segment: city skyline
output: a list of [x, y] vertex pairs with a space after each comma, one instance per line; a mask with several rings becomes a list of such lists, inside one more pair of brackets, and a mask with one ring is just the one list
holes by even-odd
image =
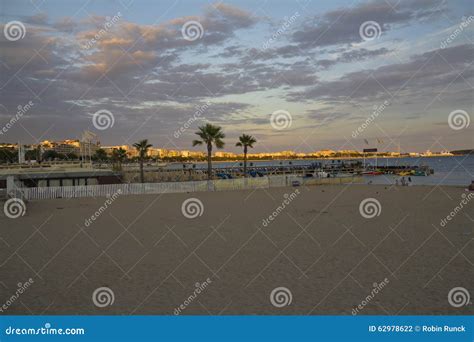
[[[469, 149], [474, 147], [473, 125], [468, 125], [472, 115], [474, 17], [470, 1], [413, 0], [377, 2], [373, 1], [317, 3], [310, 1], [261, 3], [257, 6], [251, 1], [231, 1], [210, 4], [204, 1], [161, 2], [151, 13], [143, 0], [127, 4], [120, 2], [87, 3], [81, 1], [32, 3], [26, 0], [6, 3], [2, 9], [0, 44], [1, 56], [0, 141], [34, 143], [47, 137], [55, 140], [79, 138], [82, 131], [89, 130], [99, 135], [103, 145], [129, 145], [146, 137], [156, 147], [177, 150], [202, 151], [190, 145], [198, 126], [208, 122], [224, 127], [227, 143], [223, 151], [239, 152], [235, 145], [240, 134], [245, 133], [256, 137], [255, 153], [291, 150], [301, 154], [323, 149], [340, 150], [360, 150], [369, 147], [395, 151], [415, 152]], [[8, 23], [20, 22], [24, 28], [19, 37], [6, 35]], [[461, 130], [453, 128], [450, 119], [453, 113], [468, 121]]]
[[[74, 153], [78, 156], [84, 152], [88, 155], [93, 155], [98, 149], [102, 149], [111, 157], [113, 150], [124, 149], [129, 157], [137, 157], [138, 153], [135, 147], [131, 145], [101, 145], [100, 141], [82, 141], [78, 139], [67, 139], [65, 140], [46, 140], [42, 141], [37, 144], [22, 144], [22, 147], [27, 150], [32, 150], [40, 148], [43, 152], [48, 150], [52, 150], [63, 154]], [[280, 158], [332, 157], [330, 156], [344, 155], [363, 156], [365, 150], [343, 149], [336, 150], [326, 149], [319, 149], [308, 152], [299, 152], [291, 150], [286, 150], [259, 152], [251, 150], [246, 154], [250, 157], [263, 158], [265, 157]], [[204, 150], [174, 149], [163, 148], [155, 146], [151, 146], [148, 150], [148, 157], [155, 157], [159, 158], [168, 157], [203, 158], [207, 155]], [[422, 152], [395, 150], [384, 150], [372, 151], [364, 154], [393, 156], [427, 156], [452, 155], [451, 151], [459, 153], [464, 150], [467, 154], [471, 149], [452, 151], [444, 150], [427, 150]], [[234, 158], [243, 156], [243, 151], [233, 152], [225, 149], [213, 150], [213, 156], [219, 158]], [[8, 148], [18, 150], [20, 145], [18, 144], [0, 142], [0, 149]], [[374, 148], [366, 148], [370, 151]]]

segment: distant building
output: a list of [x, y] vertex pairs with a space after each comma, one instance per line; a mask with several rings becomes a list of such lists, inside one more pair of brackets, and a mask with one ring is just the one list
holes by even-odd
[[207, 155], [203, 152], [198, 152], [190, 151], [189, 153], [189, 157], [198, 159], [203, 158], [207, 157], [205, 156]]
[[162, 150], [158, 148], [150, 148], [148, 151], [148, 156], [151, 157], [160, 158], [162, 153]]
[[219, 151], [215, 152], [214, 156], [218, 158], [237, 158], [237, 154], [229, 152], [226, 152]]
[[362, 154], [358, 151], [354, 150], [342, 150], [338, 151], [339, 154], [346, 155], [357, 155]]
[[116, 150], [121, 149], [125, 150], [128, 158], [138, 157], [138, 153], [135, 148], [132, 147], [127, 145], [116, 145], [114, 146], [106, 146], [100, 147], [108, 154], [106, 155], [112, 156], [113, 150]]
[[15, 149], [15, 151], [18, 147], [18, 145], [16, 144], [4, 143], [0, 143], [0, 148]]
[[328, 157], [332, 156], [336, 154], [336, 152], [332, 150], [320, 150], [315, 152], [314, 155], [321, 157]]
[[46, 140], [41, 142], [40, 146], [43, 151], [54, 151], [58, 153], [66, 155], [72, 153], [78, 156], [82, 156], [81, 155], [89, 157], [95, 154], [95, 152], [101, 147], [99, 142], [86, 141], [74, 140], [69, 140], [55, 141], [50, 141]]
[[50, 141], [46, 140], [40, 143], [40, 144], [43, 150], [46, 151], [53, 151], [62, 154], [66, 154], [73, 153], [79, 156], [81, 151], [81, 145], [79, 140], [74, 140], [54, 141]]
[[429, 150], [428, 150], [420, 155], [424, 156], [428, 156], [428, 157], [433, 155], [433, 153]]

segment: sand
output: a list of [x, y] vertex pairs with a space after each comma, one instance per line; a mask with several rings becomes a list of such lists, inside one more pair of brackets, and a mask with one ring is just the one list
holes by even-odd
[[[0, 216], [0, 307], [16, 292], [18, 285], [32, 278], [34, 282], [0, 314], [144, 314], [171, 315], [175, 314], [276, 314], [318, 315], [385, 314], [399, 315], [426, 314], [474, 314], [474, 306], [470, 304], [455, 309], [448, 301], [448, 292], [455, 287], [465, 287], [474, 297], [474, 246], [473, 239], [474, 199], [443, 227], [440, 222], [462, 201], [463, 189], [452, 187], [396, 187], [353, 185], [342, 185], [238, 191], [131, 196], [120, 196], [90, 224], [84, 223], [104, 204], [105, 198], [61, 199], [29, 202], [26, 215], [15, 220]], [[203, 204], [202, 215], [192, 219], [182, 215], [181, 204], [189, 198], [198, 198]], [[363, 218], [358, 207], [365, 198], [376, 198], [381, 204], [380, 216]], [[113, 291], [114, 303], [101, 308], [93, 304], [92, 295], [98, 287], [108, 287]], [[273, 290], [285, 286], [291, 293], [291, 304], [273, 306], [270, 296]], [[277, 209], [286, 198], [285, 208]], [[275, 210], [275, 218], [268, 219]]]

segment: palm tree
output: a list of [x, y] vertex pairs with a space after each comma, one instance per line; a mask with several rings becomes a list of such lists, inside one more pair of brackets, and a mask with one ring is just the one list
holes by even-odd
[[243, 134], [239, 137], [239, 142], [236, 143], [236, 146], [241, 147], [243, 147], [244, 151], [244, 177], [247, 177], [247, 157], [248, 147], [253, 148], [253, 144], [257, 142], [255, 138], [249, 135]]
[[191, 145], [195, 146], [205, 144], [207, 148], [208, 172], [208, 180], [212, 180], [212, 152], [213, 144], [220, 149], [224, 147], [224, 143], [222, 139], [225, 138], [225, 134], [222, 132], [222, 128], [208, 123], [208, 124], [198, 127], [198, 131], [194, 133], [199, 136], [201, 140], [194, 140]]
[[98, 148], [100, 149], [97, 149], [93, 157], [95, 159], [100, 162], [105, 161], [106, 161], [108, 157], [106, 151], [104, 149]]
[[147, 156], [148, 151], [151, 146], [152, 148], [152, 144], [149, 144], [147, 139], [145, 139], [133, 144], [139, 155], [140, 171], [140, 177], [141, 183], [144, 183], [144, 173], [143, 166], [144, 160]]
[[117, 162], [118, 166], [117, 168], [121, 171], [122, 169], [122, 165], [123, 161], [127, 159], [127, 151], [122, 148], [118, 148], [120, 149], [114, 149], [112, 152], [112, 160]]

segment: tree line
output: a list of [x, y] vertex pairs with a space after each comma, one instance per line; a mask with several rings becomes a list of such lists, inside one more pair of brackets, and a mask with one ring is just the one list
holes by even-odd
[[[212, 154], [214, 145], [218, 149], [222, 149], [225, 145], [224, 139], [225, 135], [221, 127], [208, 123], [208, 124], [198, 127], [198, 131], [194, 133], [200, 138], [192, 141], [192, 146], [205, 146], [207, 154], [208, 172], [208, 180], [212, 179]], [[133, 146], [138, 153], [138, 158], [140, 166], [140, 177], [142, 184], [144, 181], [144, 162], [148, 157], [148, 151], [153, 145], [148, 142], [148, 139], [145, 139], [133, 144]], [[242, 147], [244, 156], [244, 175], [247, 176], [247, 159], [248, 149], [253, 147], [257, 140], [250, 135], [242, 134], [236, 144], [237, 147]], [[117, 149], [114, 149], [112, 153], [112, 159], [118, 162], [120, 168], [123, 161], [127, 159], [126, 151], [121, 148]]]

